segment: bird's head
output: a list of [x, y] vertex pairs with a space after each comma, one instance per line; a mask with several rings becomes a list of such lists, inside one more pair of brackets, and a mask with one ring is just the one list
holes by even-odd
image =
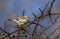
[[27, 20], [31, 19], [28, 17], [30, 16], [24, 16], [23, 18]]

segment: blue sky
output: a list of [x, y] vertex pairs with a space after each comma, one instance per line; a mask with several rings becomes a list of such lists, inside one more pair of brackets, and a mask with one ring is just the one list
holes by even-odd
[[[10, 0], [9, 3], [7, 3], [7, 9], [5, 10], [10, 13], [7, 13], [3, 11], [2, 13], [0, 13], [0, 17], [1, 19], [0, 19], [0, 25], [2, 28], [4, 25], [3, 24], [6, 19], [8, 19], [8, 18], [20, 17], [22, 15], [22, 12], [24, 9], [26, 12], [25, 15], [30, 16], [30, 18], [33, 18], [32, 12], [35, 13], [36, 15], [39, 15], [39, 13], [40, 12], [38, 8], [40, 8], [43, 9], [45, 6], [46, 3], [50, 2], [51, 0], [16, 0], [16, 1]], [[54, 7], [53, 7], [52, 12], [60, 12], [60, 11], [58, 11], [59, 9], [58, 7], [59, 7], [60, 5], [58, 5], [59, 4], [58, 2], [60, 2], [60, 0], [56, 0]], [[48, 23], [47, 20], [49, 20], [46, 18], [43, 23], [45, 25]], [[14, 2], [16, 3], [14, 4]], [[10, 29], [8, 29], [10, 31]], [[58, 9], [57, 8], [58, 8]]]

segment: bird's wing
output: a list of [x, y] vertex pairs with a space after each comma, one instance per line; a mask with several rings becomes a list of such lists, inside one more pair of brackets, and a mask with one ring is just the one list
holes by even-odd
[[14, 19], [12, 19], [12, 21], [19, 25], [20, 25], [22, 24], [18, 21]]

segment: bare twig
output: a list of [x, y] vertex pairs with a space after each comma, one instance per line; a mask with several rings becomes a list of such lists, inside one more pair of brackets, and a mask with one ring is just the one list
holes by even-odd
[[23, 10], [23, 12], [22, 16], [26, 15], [25, 14], [25, 10]]
[[10, 33], [4, 30], [0, 27], [0, 30], [7, 34], [11, 34]]

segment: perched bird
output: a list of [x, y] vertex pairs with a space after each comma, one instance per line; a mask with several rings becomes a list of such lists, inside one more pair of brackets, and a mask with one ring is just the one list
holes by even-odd
[[12, 21], [16, 23], [19, 27], [22, 26], [24, 27], [29, 20], [29, 16], [22, 16], [24, 17], [19, 17], [15, 19], [16, 18], [12, 19], [14, 18], [10, 19], [7, 20]]

